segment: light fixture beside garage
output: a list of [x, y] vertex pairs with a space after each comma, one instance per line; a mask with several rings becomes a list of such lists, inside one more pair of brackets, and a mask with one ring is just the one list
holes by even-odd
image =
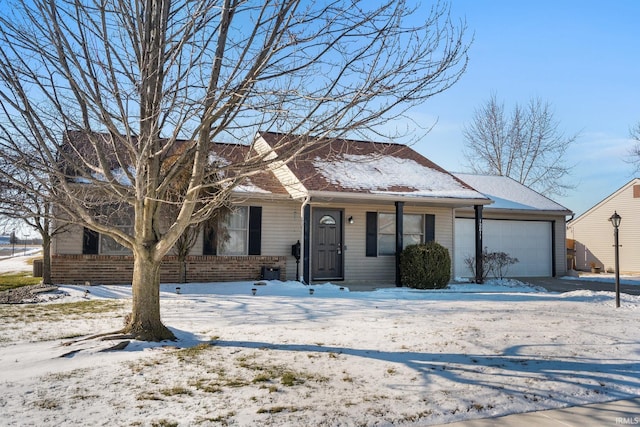
[[620, 308], [620, 291], [619, 268], [619, 236], [618, 234], [621, 221], [621, 216], [615, 210], [614, 213], [609, 219], [612, 224], [614, 228], [614, 244], [615, 252], [614, 256], [615, 260], [615, 278], [616, 308]]

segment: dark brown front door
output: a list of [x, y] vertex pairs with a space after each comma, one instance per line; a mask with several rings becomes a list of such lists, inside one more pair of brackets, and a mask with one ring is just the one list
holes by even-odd
[[327, 279], [339, 280], [343, 279], [343, 256], [342, 233], [342, 221], [343, 211], [334, 209], [314, 209], [313, 213], [312, 262], [312, 280], [329, 280]]

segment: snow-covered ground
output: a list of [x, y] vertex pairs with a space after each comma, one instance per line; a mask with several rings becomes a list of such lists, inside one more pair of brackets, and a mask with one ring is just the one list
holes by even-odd
[[[71, 337], [119, 329], [129, 308], [130, 286], [61, 287], [69, 295], [44, 305], [0, 306], [0, 409], [2, 425], [267, 425], [320, 426], [427, 425], [640, 396], [640, 297], [622, 294], [622, 307], [615, 309], [614, 294], [582, 291], [554, 295], [515, 281], [454, 285], [447, 291], [420, 291], [397, 288], [355, 293], [334, 284], [307, 286], [293, 282], [270, 281], [258, 286], [252, 283], [162, 285], [162, 318], [179, 338], [179, 342], [155, 344], [132, 342], [124, 351], [98, 352], [115, 342], [83, 341]], [[56, 315], [59, 303], [86, 300], [114, 304], [106, 313]]]
[[27, 271], [31, 271], [31, 266], [26, 263], [29, 258], [36, 256], [41, 253], [41, 247], [17, 247], [13, 249], [9, 246], [0, 247], [1, 248], [0, 255], [0, 273]]

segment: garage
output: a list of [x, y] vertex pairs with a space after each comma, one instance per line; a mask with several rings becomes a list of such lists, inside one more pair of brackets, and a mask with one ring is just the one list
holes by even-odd
[[[507, 275], [511, 277], [539, 277], [552, 276], [553, 248], [552, 228], [554, 224], [550, 221], [530, 221], [495, 219], [483, 219], [483, 245], [490, 252], [504, 252], [520, 261], [509, 267]], [[475, 256], [475, 220], [470, 218], [455, 218], [454, 266], [455, 265], [455, 277], [472, 277], [472, 273], [465, 264], [465, 258]]]

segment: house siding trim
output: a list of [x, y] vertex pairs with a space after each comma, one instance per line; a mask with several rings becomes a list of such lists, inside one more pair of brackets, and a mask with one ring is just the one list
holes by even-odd
[[640, 198], [634, 197], [634, 186], [640, 185], [640, 178], [635, 178], [579, 216], [568, 222], [566, 226], [567, 238], [575, 241], [575, 251], [574, 260], [576, 269], [580, 271], [590, 271], [592, 261], [604, 271], [615, 271], [614, 229], [609, 219], [615, 211], [622, 217], [619, 229], [619, 268], [621, 274], [636, 274], [640, 272], [640, 227], [637, 220], [637, 214], [640, 209]]

